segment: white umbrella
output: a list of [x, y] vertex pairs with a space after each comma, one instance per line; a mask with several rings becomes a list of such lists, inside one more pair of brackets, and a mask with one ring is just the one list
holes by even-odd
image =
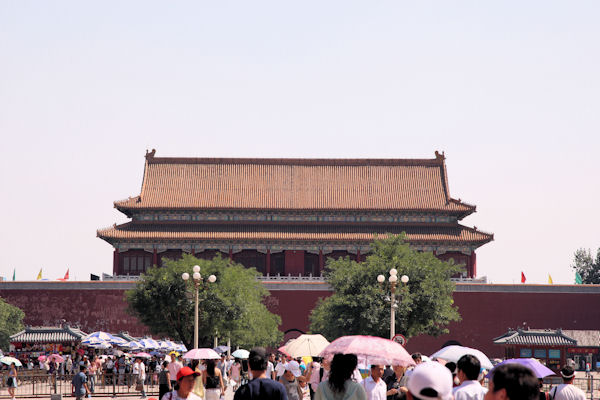
[[207, 359], [211, 359], [216, 360], [221, 358], [219, 354], [212, 349], [208, 348], [196, 348], [198, 349], [193, 349], [184, 354], [183, 357], [185, 359], [201, 359], [199, 360]]
[[160, 348], [160, 344], [156, 341], [151, 338], [144, 338], [139, 341], [139, 344], [145, 349], [158, 349]]
[[109, 341], [114, 338], [113, 337], [110, 333], [99, 331], [91, 333], [82, 339], [82, 342], [86, 341], [89, 339], [98, 339], [101, 341]]
[[314, 357], [318, 356], [321, 352], [330, 342], [323, 336], [319, 334], [311, 335], [307, 334], [303, 334], [285, 346], [285, 351], [293, 358], [309, 356]]
[[101, 345], [99, 344], [105, 343], [105, 340], [101, 339], [97, 337], [87, 337], [82, 340], [81, 344], [89, 346]]
[[3, 356], [5, 357], [0, 358], [0, 363], [7, 364], [5, 365], [10, 365], [14, 363], [16, 367], [21, 367], [22, 365], [22, 363], [17, 359], [13, 357], [7, 356]]
[[431, 359], [438, 358], [451, 362], [457, 362], [464, 355], [470, 354], [476, 357], [480, 362], [482, 367], [489, 370], [493, 368], [492, 364], [487, 356], [479, 350], [467, 347], [455, 345], [451, 345], [443, 348], [439, 350], [435, 353], [430, 356]]

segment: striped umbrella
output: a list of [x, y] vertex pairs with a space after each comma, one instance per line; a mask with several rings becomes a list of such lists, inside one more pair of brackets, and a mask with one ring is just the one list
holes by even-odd
[[160, 349], [160, 344], [156, 341], [151, 338], [144, 338], [139, 341], [139, 345], [140, 344], [142, 348], [150, 350], [156, 349]]

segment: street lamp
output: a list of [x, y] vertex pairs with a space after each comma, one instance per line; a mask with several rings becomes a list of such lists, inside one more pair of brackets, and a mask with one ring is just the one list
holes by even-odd
[[[388, 280], [390, 285], [390, 295], [388, 298], [386, 295], [386, 300], [390, 301], [390, 340], [395, 336], [395, 310], [398, 306], [395, 297], [396, 286], [398, 281], [398, 271], [393, 267], [389, 272]], [[385, 275], [378, 275], [377, 280], [382, 288], [385, 281]], [[403, 284], [407, 284], [410, 278], [406, 275], [401, 275], [400, 280]]]
[[[199, 289], [200, 285], [204, 282], [204, 280], [200, 273], [200, 266], [196, 265], [193, 268], [192, 280], [194, 284], [195, 290], [195, 303], [194, 326], [194, 348], [198, 348], [198, 324], [199, 302]], [[190, 273], [184, 272], [181, 276], [185, 282], [189, 281], [190, 277]], [[210, 283], [214, 283], [217, 279], [215, 275], [210, 275], [206, 280]]]

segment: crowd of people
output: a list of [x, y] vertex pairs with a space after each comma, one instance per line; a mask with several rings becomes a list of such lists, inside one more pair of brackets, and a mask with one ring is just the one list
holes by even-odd
[[[97, 385], [126, 385], [139, 391], [141, 398], [146, 398], [145, 387], [149, 384], [159, 385], [159, 400], [218, 400], [223, 398], [228, 387], [235, 391], [234, 400], [258, 399], [297, 400], [400, 400], [424, 399], [459, 400], [504, 400], [508, 399], [547, 400], [585, 400], [585, 393], [573, 384], [575, 372], [571, 366], [565, 366], [560, 371], [563, 382], [544, 393], [542, 383], [528, 367], [517, 364], [500, 365], [488, 373], [474, 355], [464, 355], [455, 363], [439, 359], [423, 362], [421, 354], [413, 354], [414, 367], [375, 365], [363, 366], [363, 375], [358, 368], [358, 357], [353, 354], [335, 354], [331, 361], [315, 357], [305, 363], [302, 358], [293, 359], [281, 354], [268, 353], [264, 348], [257, 347], [251, 351], [248, 359], [233, 359], [225, 355], [218, 360], [183, 360], [180, 354], [173, 352], [163, 357], [154, 357], [150, 359], [91, 355], [67, 356], [61, 364], [51, 360], [39, 361], [37, 368], [46, 372], [51, 385], [64, 375], [71, 375], [75, 398], [81, 399], [93, 394]], [[19, 374], [13, 364], [8, 367], [6, 382], [10, 396], [14, 399]], [[36, 369], [31, 359], [27, 364], [26, 369]], [[487, 377], [487, 388], [482, 384]]]
[[[353, 354], [336, 354], [331, 361], [317, 358], [306, 364], [302, 360], [273, 354], [260, 347], [251, 351], [248, 360], [228, 361], [225, 357], [216, 363], [209, 361], [204, 365], [196, 363], [196, 367], [181, 367], [168, 387], [161, 391], [159, 399], [164, 400], [215, 400], [223, 396], [229, 381], [234, 390], [234, 400], [264, 399], [269, 400], [430, 400], [517, 400], [585, 400], [585, 393], [573, 384], [575, 372], [571, 366], [564, 366], [560, 372], [563, 382], [555, 386], [547, 392], [543, 391], [542, 381], [528, 368], [519, 364], [509, 364], [501, 365], [489, 372], [481, 368], [479, 360], [471, 355], [464, 355], [456, 363], [439, 360], [423, 362], [419, 352], [412, 355], [416, 367], [373, 365], [368, 366], [368, 375], [363, 378], [358, 368], [358, 357]], [[488, 388], [482, 385], [484, 378], [488, 378]]]

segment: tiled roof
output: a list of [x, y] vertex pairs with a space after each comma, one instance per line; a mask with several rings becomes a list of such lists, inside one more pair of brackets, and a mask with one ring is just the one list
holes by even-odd
[[583, 347], [600, 347], [600, 330], [564, 330], [562, 331], [566, 336], [571, 337], [577, 341], [577, 345]]
[[494, 339], [494, 344], [519, 345], [530, 345], [553, 346], [559, 346], [576, 345], [578, 341], [566, 335], [560, 330], [519, 330], [516, 331], [510, 330], [504, 335]]
[[142, 189], [139, 196], [116, 202], [114, 206], [121, 210], [140, 209], [239, 209], [328, 210], [418, 210], [450, 212], [465, 216], [475, 211], [475, 207], [450, 197], [447, 178], [444, 156], [436, 152], [436, 158], [432, 159], [232, 159], [210, 158], [156, 158], [153, 152], [147, 154]]
[[26, 327], [26, 329], [9, 337], [11, 342], [39, 343], [57, 343], [79, 341], [88, 334], [78, 329], [70, 327]]
[[493, 240], [493, 235], [478, 231], [458, 224], [411, 226], [351, 225], [347, 226], [309, 225], [245, 224], [214, 224], [192, 223], [154, 223], [130, 222], [100, 230], [96, 233], [99, 237], [110, 242], [112, 239], [123, 240], [195, 240], [218, 241], [222, 240], [237, 241], [253, 240], [265, 241], [371, 241], [378, 235], [406, 233], [408, 242], [430, 242], [485, 243]]

